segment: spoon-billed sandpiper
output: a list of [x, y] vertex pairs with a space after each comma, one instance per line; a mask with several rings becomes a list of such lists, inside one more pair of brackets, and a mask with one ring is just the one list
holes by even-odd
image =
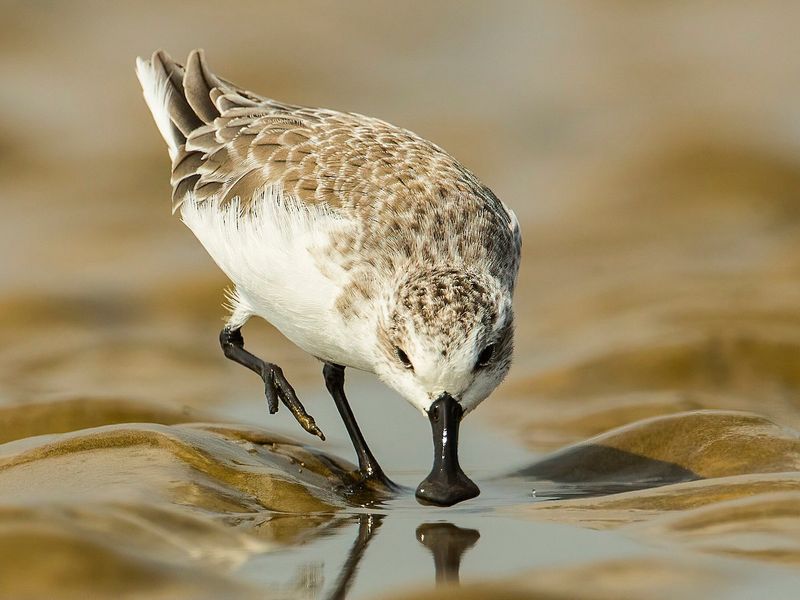
[[476, 176], [439, 147], [409, 131], [364, 115], [286, 104], [249, 92], [211, 73], [200, 50], [191, 53], [184, 68], [160, 50], [148, 60], [137, 60], [137, 72], [146, 100], [172, 158], [172, 205], [234, 285], [230, 295], [231, 314], [219, 337], [225, 356], [257, 373], [264, 381], [269, 412], [274, 413], [282, 401], [305, 430], [325, 439], [279, 367], [246, 351], [241, 329], [251, 316], [263, 317], [298, 346], [323, 362], [324, 379], [354, 444], [359, 462], [358, 483], [392, 486], [365, 442], [344, 393], [345, 367], [372, 372], [426, 415], [431, 423], [435, 452], [433, 470], [415, 491], [419, 501], [446, 506], [478, 495], [479, 489], [460, 469], [457, 452], [459, 421], [491, 393], [508, 372], [512, 356], [513, 326], [512, 297], [520, 261], [521, 234], [516, 216]]

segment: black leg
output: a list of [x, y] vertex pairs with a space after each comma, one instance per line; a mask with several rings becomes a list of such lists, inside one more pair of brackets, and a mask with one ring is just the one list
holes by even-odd
[[324, 440], [325, 436], [316, 424], [314, 418], [307, 413], [298, 398], [293, 388], [286, 379], [281, 369], [277, 365], [266, 362], [244, 349], [244, 341], [240, 329], [225, 327], [220, 334], [220, 343], [226, 357], [248, 368], [258, 374], [264, 382], [269, 412], [273, 415], [278, 409], [278, 400], [282, 401], [291, 412], [302, 427], [308, 432], [319, 437]]
[[323, 370], [326, 386], [334, 401], [347, 430], [356, 452], [359, 465], [359, 473], [362, 479], [374, 481], [392, 489], [399, 487], [386, 477], [374, 456], [368, 447], [360, 430], [350, 407], [344, 391], [344, 375], [345, 367], [330, 363], [325, 363]]

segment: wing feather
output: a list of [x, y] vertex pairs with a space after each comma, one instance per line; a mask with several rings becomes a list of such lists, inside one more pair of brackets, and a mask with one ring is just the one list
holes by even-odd
[[[478, 198], [483, 209], [508, 226], [510, 237], [519, 245], [513, 216], [478, 178], [439, 147], [409, 131], [363, 115], [284, 104], [252, 93], [212, 73], [201, 49], [191, 52], [185, 69], [160, 50], [147, 63], [141, 62], [161, 87], [168, 90], [162, 103], [168, 114], [167, 130], [172, 156], [173, 211], [187, 201], [226, 204], [238, 197], [243, 213], [267, 186], [274, 186], [301, 204], [324, 205], [343, 214], [372, 213], [378, 207], [391, 206], [383, 200], [394, 196], [406, 198], [406, 202], [435, 202], [448, 197]], [[163, 114], [153, 110], [156, 120], [164, 124]]]

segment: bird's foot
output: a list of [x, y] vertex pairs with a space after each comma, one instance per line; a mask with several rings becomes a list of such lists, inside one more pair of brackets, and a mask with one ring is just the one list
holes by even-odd
[[308, 432], [325, 441], [325, 436], [315, 422], [314, 418], [309, 415], [298, 398], [293, 388], [284, 375], [282, 369], [275, 364], [264, 361], [251, 353], [244, 348], [244, 340], [240, 327], [225, 326], [220, 333], [219, 339], [222, 350], [227, 358], [244, 366], [260, 375], [265, 385], [265, 393], [270, 414], [278, 412], [279, 400], [287, 407], [301, 426]]
[[375, 468], [361, 469], [348, 473], [346, 482], [338, 488], [337, 492], [363, 503], [370, 504], [377, 500], [382, 500], [395, 495], [405, 489], [387, 477], [379, 467]]
[[272, 363], [264, 362], [262, 372], [262, 378], [265, 384], [265, 393], [270, 414], [277, 413], [279, 400], [287, 407], [298, 422], [307, 432], [318, 437], [324, 441], [325, 437], [321, 429], [317, 426], [313, 417], [307, 413], [303, 405], [298, 398], [295, 391], [284, 375], [280, 367]]

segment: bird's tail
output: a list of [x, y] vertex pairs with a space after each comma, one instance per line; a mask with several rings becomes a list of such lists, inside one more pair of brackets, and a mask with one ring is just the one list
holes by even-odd
[[168, 146], [170, 156], [174, 160], [190, 134], [200, 127], [213, 122], [221, 114], [210, 98], [212, 89], [225, 87], [221, 81], [207, 69], [203, 51], [198, 49], [191, 52], [185, 68], [161, 50], [156, 51], [149, 60], [137, 58], [136, 65], [136, 73], [142, 87], [145, 99], [161, 134]]

